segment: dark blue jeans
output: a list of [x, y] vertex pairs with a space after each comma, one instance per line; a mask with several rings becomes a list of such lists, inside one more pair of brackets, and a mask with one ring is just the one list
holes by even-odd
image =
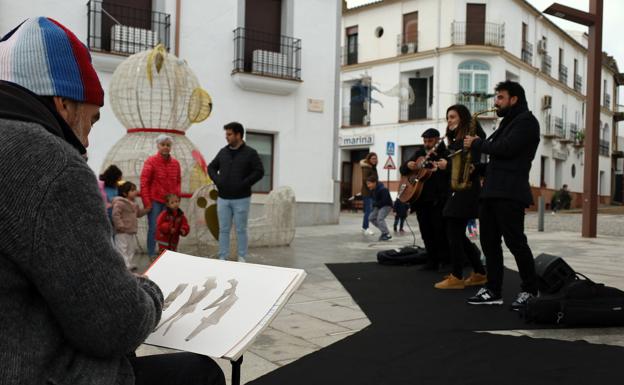
[[363, 197], [363, 209], [364, 213], [363, 220], [362, 228], [364, 229], [368, 229], [369, 227], [369, 217], [373, 209], [373, 198], [369, 196], [370, 197]]

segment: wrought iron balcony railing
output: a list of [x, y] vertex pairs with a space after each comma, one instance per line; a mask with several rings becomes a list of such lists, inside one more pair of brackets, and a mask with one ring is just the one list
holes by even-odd
[[170, 14], [137, 8], [91, 0], [87, 2], [88, 12], [88, 46], [91, 51], [108, 52], [125, 55], [129, 55], [152, 48], [161, 42], [168, 50], [170, 46]]
[[522, 41], [522, 48], [521, 57], [522, 61], [530, 65], [532, 65], [533, 53], [533, 45], [530, 43], [526, 41]]
[[505, 37], [505, 31], [504, 24], [492, 23], [477, 23], [459, 22], [453, 21], [451, 27], [451, 32], [452, 44], [457, 45], [486, 45], [500, 47], [504, 47]]
[[[456, 96], [456, 103], [461, 104], [467, 107], [471, 113], [475, 113], [481, 111], [487, 110], [492, 108], [492, 100], [480, 95], [472, 95], [468, 93], [457, 93]], [[492, 112], [489, 112], [480, 116], [484, 117], [493, 117], [496, 115]]]
[[296, 38], [280, 35], [271, 34], [240, 27], [234, 30], [234, 48], [233, 73], [239, 73], [241, 72], [284, 79], [301, 80], [301, 40]]
[[418, 52], [418, 33], [416, 32], [406, 34], [399, 34], [397, 37], [397, 55], [401, 55], [410, 54]]
[[581, 92], [582, 90], [582, 85], [583, 79], [581, 75], [575, 74], [574, 79], [574, 88], [577, 92]]
[[607, 108], [608, 110], [611, 106], [611, 98], [610, 94], [604, 93], [603, 102], [603, 107]]
[[359, 55], [358, 56], [359, 50], [359, 44], [356, 45], [352, 47], [344, 46], [341, 49], [341, 65], [351, 65], [356, 64], [358, 63]]
[[544, 54], [542, 58], [541, 66], [541, 70], [544, 74], [551, 75], [552, 61], [552, 59], [550, 55]]
[[554, 134], [555, 134], [557, 138], [565, 138], [565, 131], [564, 126], [563, 119], [558, 117], [555, 117], [554, 122]]
[[559, 81], [565, 84], [567, 84], [568, 69], [565, 65], [561, 64], [559, 64], [559, 78], [558, 76]]
[[599, 155], [604, 156], [609, 156], [610, 142], [607, 140], [601, 139], [599, 142]]

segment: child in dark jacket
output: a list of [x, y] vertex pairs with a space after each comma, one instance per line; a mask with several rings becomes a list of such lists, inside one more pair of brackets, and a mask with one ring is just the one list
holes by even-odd
[[179, 209], [180, 199], [176, 194], [169, 194], [165, 196], [166, 204], [166, 209], [157, 217], [157, 225], [156, 240], [159, 247], [159, 252], [161, 253], [166, 250], [176, 251], [180, 236], [186, 236], [190, 230], [187, 220], [181, 209]]
[[394, 207], [395, 216], [393, 229], [396, 234], [397, 230], [397, 226], [399, 225], [399, 229], [400, 233], [404, 233], [404, 224], [407, 217], [409, 208], [409, 204], [401, 202], [397, 197], [394, 203]]
[[373, 209], [368, 220], [381, 231], [380, 241], [387, 241], [391, 239], [388, 228], [384, 219], [388, 216], [392, 209], [393, 205], [392, 199], [388, 190], [383, 184], [379, 182], [376, 176], [369, 176], [366, 182], [373, 198]]

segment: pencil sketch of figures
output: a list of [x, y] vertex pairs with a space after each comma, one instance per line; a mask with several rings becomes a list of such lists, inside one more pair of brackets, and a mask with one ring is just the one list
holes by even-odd
[[202, 310], [207, 310], [212, 308], [216, 308], [216, 310], [206, 317], [202, 318], [200, 323], [185, 340], [189, 341], [209, 326], [218, 324], [221, 318], [228, 312], [238, 299], [236, 292], [238, 281], [235, 279], [231, 279], [227, 281], [232, 285], [228, 289], [224, 290], [223, 294], [209, 305]]
[[167, 323], [170, 323], [162, 335], [166, 334], [174, 323], [186, 315], [194, 312], [196, 307], [213, 289], [217, 287], [216, 281], [216, 277], [209, 277], [203, 285], [203, 289], [199, 290], [196, 284], [194, 285], [188, 300], [172, 315], [160, 324], [155, 330], [156, 331]]
[[163, 307], [162, 311], [164, 312], [178, 297], [185, 290], [188, 285], [187, 283], [180, 283], [175, 289], [175, 290], [168, 294], [164, 301]]

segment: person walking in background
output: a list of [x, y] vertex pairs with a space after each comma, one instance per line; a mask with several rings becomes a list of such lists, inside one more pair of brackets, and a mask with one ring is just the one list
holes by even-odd
[[136, 270], [136, 266], [132, 264], [137, 246], [136, 236], [138, 228], [138, 218], [147, 214], [148, 210], [139, 208], [135, 202], [138, 192], [136, 185], [131, 182], [126, 182], [118, 187], [118, 196], [112, 199], [112, 219], [115, 232], [115, 245], [124, 258], [127, 267], [131, 270]]
[[244, 262], [247, 257], [248, 249], [247, 227], [251, 200], [251, 187], [264, 176], [264, 169], [260, 158], [256, 150], [246, 144], [243, 139], [244, 135], [244, 127], [239, 122], [231, 122], [224, 126], [225, 135], [227, 143], [210, 163], [208, 167], [209, 176], [214, 182], [218, 189], [217, 212], [219, 223], [219, 248], [218, 257], [224, 261], [230, 253], [230, 231], [233, 221], [236, 228], [237, 240], [237, 253], [238, 261]]
[[362, 232], [367, 235], [374, 235], [373, 231], [369, 229], [369, 218], [373, 208], [373, 204], [372, 191], [367, 186], [368, 177], [373, 176], [378, 179], [378, 174], [377, 170], [378, 158], [376, 153], [371, 152], [366, 155], [366, 157], [360, 161], [361, 172], [362, 176], [362, 181], [361, 194], [363, 202], [363, 215]]
[[486, 258], [488, 274], [486, 287], [481, 289], [472, 297], [467, 300], [470, 305], [503, 305], [502, 290], [504, 270], [503, 251], [501, 245], [502, 237], [516, 261], [521, 280], [521, 290], [511, 305], [512, 310], [519, 310], [524, 307], [529, 299], [537, 294], [537, 277], [533, 255], [524, 232], [525, 209], [533, 202], [529, 180], [530, 169], [540, 141], [540, 132], [539, 123], [533, 114], [529, 111], [524, 89], [519, 83], [507, 80], [496, 85], [495, 104], [498, 116], [503, 118], [497, 130], [485, 140], [475, 136], [465, 136], [464, 147], [472, 149], [474, 156], [479, 157], [483, 154], [489, 155], [484, 182], [480, 197], [479, 213], [481, 246]]
[[115, 165], [111, 165], [99, 176], [99, 180], [98, 182], [101, 189], [104, 193], [105, 203], [107, 211], [108, 216], [112, 221], [112, 202], [114, 198], [118, 195], [118, 184], [122, 177], [122, 171]]
[[401, 202], [397, 197], [394, 203], [393, 210], [394, 208], [395, 215], [393, 229], [396, 234], [397, 230], [398, 226], [400, 234], [404, 233], [404, 224], [408, 214], [409, 210], [409, 204]]
[[173, 140], [169, 135], [161, 134], [156, 139], [158, 153], [150, 157], [145, 161], [140, 178], [140, 193], [144, 208], [149, 209], [148, 218], [148, 223], [147, 246], [149, 259], [153, 260], [156, 253], [156, 241], [155, 237], [157, 224], [157, 219], [165, 207], [165, 196], [169, 194], [181, 195], [181, 170], [179, 162], [171, 155]]
[[370, 222], [382, 232], [378, 241], [388, 241], [393, 237], [389, 234], [389, 230], [386, 224], [385, 219], [391, 211], [393, 206], [392, 200], [388, 189], [384, 185], [383, 183], [379, 182], [376, 176], [372, 175], [366, 180], [367, 188], [371, 191], [373, 202], [373, 209], [370, 215]]
[[556, 213], [556, 211], [564, 209], [570, 209], [571, 203], [571, 196], [568, 189], [568, 185], [564, 184], [561, 189], [554, 193], [551, 202], [552, 214]]
[[190, 230], [187, 219], [182, 211], [179, 207], [180, 203], [180, 198], [174, 194], [169, 194], [165, 196], [166, 202], [166, 208], [162, 211], [157, 220], [157, 233], [156, 238], [159, 248], [159, 254], [166, 250], [176, 251], [180, 236], [187, 236]]

